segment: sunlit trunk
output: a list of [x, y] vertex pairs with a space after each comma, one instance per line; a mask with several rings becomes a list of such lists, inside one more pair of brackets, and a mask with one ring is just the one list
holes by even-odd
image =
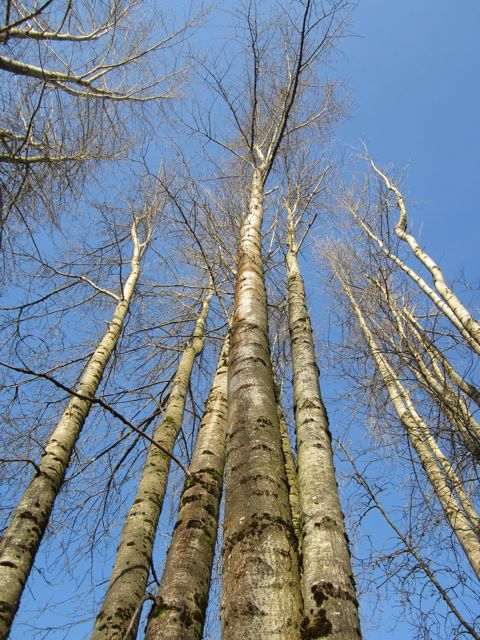
[[[96, 640], [122, 640], [138, 607], [144, 596], [151, 564], [155, 536], [166, 490], [171, 458], [151, 444], [134, 499], [123, 528], [115, 562], [101, 610], [97, 618], [92, 637]], [[204, 340], [204, 329], [212, 294], [211, 290], [203, 303], [201, 312], [197, 320], [191, 343], [184, 350], [174, 378], [167, 405], [161, 422], [157, 427], [153, 436], [155, 441], [168, 451], [172, 451], [182, 425], [185, 404], [191, 373], [196, 356], [202, 351]]]
[[220, 356], [214, 381], [209, 395], [193, 453], [190, 469], [191, 477], [187, 479], [181, 500], [180, 507], [162, 578], [148, 622], [145, 640], [201, 640], [208, 598], [217, 531], [225, 458], [225, 444], [227, 409], [227, 376], [229, 341], [227, 335]]
[[267, 306], [261, 250], [261, 229], [263, 210], [263, 184], [261, 172], [256, 168], [253, 173], [248, 212], [241, 229], [234, 314], [232, 324], [228, 382], [228, 423], [225, 491], [224, 560], [222, 614], [223, 640], [293, 639], [300, 638], [301, 602], [295, 535], [292, 525], [288, 491], [273, 381], [268, 340]]
[[290, 216], [290, 246], [286, 258], [288, 285], [289, 323], [292, 355], [295, 417], [297, 436], [298, 480], [302, 526], [301, 546], [302, 562], [302, 592], [304, 604], [304, 620], [302, 625], [306, 638], [329, 638], [337, 640], [358, 640], [361, 636], [355, 587], [350, 560], [350, 555], [336, 481], [327, 413], [321, 396], [318, 369], [315, 356], [311, 323], [306, 301], [305, 289], [298, 262], [292, 221]]
[[[13, 515], [0, 543], [0, 639], [7, 636], [38, 549], [48, 524], [55, 500], [62, 486], [73, 450], [92, 405], [92, 401], [75, 396], [71, 398], [58, 424], [46, 444], [35, 475], [31, 481]], [[141, 254], [144, 247], [138, 240], [136, 226], [132, 226], [132, 236], [134, 248], [131, 263], [131, 271], [123, 287], [123, 296], [118, 302], [107, 330], [85, 368], [75, 391], [80, 395], [90, 399], [94, 397], [101, 382], [105, 369], [119, 339], [139, 275]]]

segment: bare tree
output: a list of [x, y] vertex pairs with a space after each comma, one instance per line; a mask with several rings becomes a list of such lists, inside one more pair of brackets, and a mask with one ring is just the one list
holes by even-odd
[[343, 517], [336, 482], [327, 412], [321, 394], [309, 311], [307, 306], [305, 288], [297, 257], [303, 240], [311, 225], [309, 223], [301, 240], [297, 242], [297, 233], [309, 206], [319, 191], [325, 172], [320, 178], [308, 176], [303, 166], [303, 183], [297, 179], [284, 200], [288, 216], [288, 249], [286, 255], [286, 264], [288, 288], [289, 322], [291, 341], [294, 399], [298, 460], [298, 478], [302, 526], [301, 546], [302, 568], [302, 590], [305, 618], [302, 626], [307, 637], [323, 637], [329, 635], [338, 638], [353, 639], [361, 636], [357, 609], [358, 605]]
[[[58, 207], [70, 193], [78, 194], [86, 176], [87, 168], [100, 161], [124, 156], [134, 137], [134, 102], [137, 106], [164, 102], [176, 96], [173, 86], [178, 84], [184, 70], [177, 67], [170, 54], [171, 47], [182, 42], [201, 16], [187, 18], [183, 24], [167, 28], [157, 12], [155, 22], [147, 16], [138, 3], [121, 0], [110, 0], [104, 3], [86, 0], [73, 4], [69, 2], [19, 2], [12, 0], [7, 3], [2, 15], [0, 73], [5, 80], [4, 107], [0, 127], [0, 182], [3, 194], [0, 204], [1, 241], [14, 241], [15, 231], [33, 231], [33, 219], [45, 213], [58, 220]], [[148, 120], [148, 113], [143, 111], [142, 120]]]
[[225, 458], [225, 443], [227, 408], [227, 378], [229, 338], [227, 334], [219, 359], [217, 369], [197, 438], [190, 468], [190, 477], [186, 481], [164, 571], [148, 622], [145, 636], [147, 640], [175, 639], [201, 640], [209, 592], [217, 531]]
[[139, 605], [143, 601], [151, 565], [154, 540], [165, 494], [169, 471], [170, 457], [166, 452], [172, 451], [181, 428], [191, 373], [195, 359], [202, 350], [205, 338], [205, 325], [213, 292], [210, 288], [203, 301], [191, 339], [183, 351], [170, 391], [168, 403], [153, 436], [154, 442], [162, 447], [151, 445], [138, 485], [135, 498], [125, 521], [112, 573], [102, 606], [97, 618], [92, 637], [96, 639], [105, 638], [123, 638]]
[[[2, 539], [0, 548], [2, 581], [2, 601], [0, 634], [6, 636], [18, 607], [22, 593], [48, 522], [56, 498], [62, 486], [74, 447], [87, 418], [106, 367], [119, 339], [140, 272], [140, 261], [151, 238], [151, 215], [145, 211], [143, 217], [134, 219], [131, 229], [133, 249], [130, 274], [123, 284], [121, 294], [100, 290], [116, 301], [116, 306], [107, 330], [85, 368], [77, 386], [58, 424], [46, 444], [40, 461], [35, 467], [36, 471], [18, 506]], [[139, 238], [140, 228], [145, 229], [145, 238]], [[97, 286], [86, 278], [93, 286]]]
[[390, 399], [411, 443], [419, 458], [426, 475], [442, 507], [448, 521], [467, 557], [476, 575], [480, 577], [480, 519], [470, 496], [453, 465], [440, 448], [428, 425], [420, 416], [409, 392], [385, 354], [379, 346], [375, 337], [366, 320], [364, 312], [354, 293], [354, 286], [346, 264], [345, 259], [341, 260], [339, 253], [331, 251], [329, 255], [330, 262], [356, 316], [372, 357], [388, 392]]

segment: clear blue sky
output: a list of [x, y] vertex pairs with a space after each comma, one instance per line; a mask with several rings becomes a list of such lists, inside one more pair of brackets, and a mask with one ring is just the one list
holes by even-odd
[[443, 0], [360, 0], [353, 14], [348, 37], [340, 44], [342, 57], [335, 66], [340, 78], [344, 78], [351, 90], [352, 104], [349, 120], [340, 127], [337, 138], [347, 147], [357, 147], [360, 139], [366, 142], [372, 155], [382, 164], [392, 162], [398, 172], [408, 166], [405, 194], [413, 205], [410, 210], [418, 228], [423, 223], [422, 237], [432, 254], [453, 277], [464, 268], [466, 277], [471, 283], [478, 278], [479, 264], [477, 248], [480, 228], [479, 184], [480, 164], [480, 2], [473, 0], [450, 2]]

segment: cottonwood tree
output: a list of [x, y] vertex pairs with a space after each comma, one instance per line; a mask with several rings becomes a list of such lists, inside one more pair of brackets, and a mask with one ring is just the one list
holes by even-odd
[[182, 426], [184, 411], [191, 374], [195, 359], [201, 352], [205, 338], [205, 326], [213, 290], [210, 288], [205, 297], [189, 344], [184, 348], [170, 391], [168, 403], [154, 432], [152, 445], [149, 451], [138, 484], [134, 500], [124, 524], [114, 566], [105, 597], [93, 631], [92, 638], [123, 638], [127, 632], [138, 608], [144, 597], [150, 570], [155, 536], [166, 490], [171, 456], [168, 455], [173, 449]]
[[318, 637], [359, 638], [360, 634], [355, 588], [342, 512], [336, 482], [327, 412], [321, 396], [311, 322], [306, 300], [305, 288], [298, 260], [302, 242], [310, 228], [311, 222], [297, 241], [297, 237], [308, 208], [321, 188], [325, 171], [319, 176], [310, 174], [300, 166], [302, 181], [291, 182], [285, 201], [288, 222], [286, 262], [290, 336], [292, 357], [294, 402], [297, 443], [299, 496], [301, 520], [302, 591], [305, 615], [303, 626], [306, 637]]
[[[384, 563], [387, 579], [394, 584], [396, 572], [406, 577], [408, 570], [419, 571], [437, 595], [437, 606], [428, 613], [419, 586], [412, 583], [410, 592], [397, 583], [404, 606], [419, 607], [418, 629], [426, 637], [435, 637], [435, 627], [444, 615], [449, 635], [466, 632], [478, 637], [477, 618], [470, 606], [476, 575], [478, 580], [479, 519], [478, 512], [478, 424], [476, 414], [477, 390], [473, 382], [476, 354], [474, 320], [447, 285], [441, 269], [419, 245], [407, 228], [406, 207], [400, 192], [390, 179], [372, 163], [372, 168], [381, 181], [378, 199], [368, 182], [359, 191], [341, 199], [357, 227], [348, 229], [348, 242], [329, 246], [326, 251], [348, 311], [344, 317], [350, 326], [346, 347], [350, 351], [348, 373], [368, 394], [363, 395], [364, 409], [376, 423], [382, 424], [374, 450], [368, 453], [369, 461], [381, 458], [379, 437], [387, 448], [397, 447], [391, 463], [401, 465], [398, 449], [402, 441], [412, 450], [404, 453], [414, 469], [408, 508], [402, 525], [395, 524], [396, 516], [382, 505], [377, 487], [383, 478], [376, 478], [373, 485], [360, 471], [358, 460], [346, 453], [370, 505], [381, 512], [399, 541], [399, 552], [384, 555], [377, 565]], [[432, 557], [424, 542], [425, 537], [436, 535], [447, 557]], [[388, 194], [383, 187], [393, 194], [393, 206], [400, 210], [400, 221], [392, 223]], [[426, 276], [410, 267], [411, 257], [419, 259], [425, 268]], [[414, 254], [410, 257], [397, 240], [405, 241]], [[453, 541], [445, 530], [444, 521], [452, 528]], [[431, 486], [418, 485], [422, 475]], [[473, 573], [461, 558], [463, 551]], [[403, 437], [398, 431], [395, 421], [403, 427]], [[400, 532], [404, 526], [411, 529], [408, 534]], [[349, 313], [357, 321], [347, 320]], [[412, 509], [417, 520], [412, 520]]]
[[[263, 10], [262, 6], [248, 5], [238, 29], [245, 34], [248, 64], [238, 77], [233, 59], [227, 70], [206, 67], [206, 79], [215, 95], [226, 105], [234, 125], [235, 136], [230, 141], [219, 136], [212, 118], [205, 118], [199, 109], [191, 127], [211, 142], [231, 152], [244, 166], [245, 210], [238, 246], [237, 276], [228, 377], [228, 425], [226, 462], [223, 567], [222, 620], [224, 638], [271, 637], [298, 638], [302, 627], [305, 637], [321, 637], [332, 632], [338, 637], [357, 637], [359, 632], [356, 615], [346, 617], [344, 629], [335, 629], [325, 600], [346, 600], [347, 586], [342, 594], [318, 568], [313, 568], [304, 586], [307, 610], [303, 616], [296, 541], [293, 529], [269, 349], [268, 318], [262, 251], [262, 226], [268, 178], [275, 174], [277, 158], [288, 149], [295, 149], [306, 133], [336, 117], [335, 103], [330, 86], [309, 96], [309, 89], [316, 86], [316, 65], [330, 47], [340, 28], [344, 3], [334, 2], [323, 5], [309, 1], [284, 8], [287, 19]], [[309, 551], [319, 547], [317, 541], [308, 549], [306, 563], [313, 563]], [[316, 437], [329, 439], [321, 425]], [[335, 527], [342, 526], [341, 517], [331, 517]], [[319, 476], [315, 481], [320, 492], [324, 490]], [[308, 522], [307, 539], [314, 533]], [[313, 494], [303, 488], [306, 500]], [[315, 600], [313, 592], [317, 590], [322, 593]], [[345, 603], [348, 609], [354, 600]]]

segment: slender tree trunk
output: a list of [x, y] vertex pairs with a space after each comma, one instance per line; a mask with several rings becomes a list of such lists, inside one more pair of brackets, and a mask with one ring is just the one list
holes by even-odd
[[400, 382], [378, 347], [347, 281], [335, 267], [337, 277], [342, 285], [355, 313], [375, 363], [383, 379], [393, 405], [413, 447], [417, 454], [427, 477], [443, 509], [447, 519], [466, 555], [476, 575], [480, 578], [480, 540], [479, 517], [454, 470], [439, 448], [425, 423], [420, 418], [414, 409], [408, 394]]
[[[445, 371], [441, 369], [432, 354], [432, 344], [425, 351], [425, 346], [409, 316], [400, 310], [392, 293], [379, 280], [374, 279], [375, 284], [381, 295], [395, 329], [392, 334], [391, 327], [386, 328], [379, 322], [375, 322], [376, 332], [380, 331], [393, 352], [397, 353], [399, 357], [413, 374], [439, 407], [475, 459], [479, 461], [480, 447], [480, 427], [461, 394], [450, 385]], [[395, 337], [397, 333], [402, 345], [397, 344]], [[427, 363], [424, 356], [428, 356]]]
[[300, 554], [301, 551], [300, 547], [301, 533], [301, 523], [299, 497], [296, 463], [291, 444], [288, 432], [288, 427], [281, 404], [280, 397], [277, 400], [277, 412], [278, 414], [284, 461], [289, 493], [290, 506], [291, 510], [292, 522], [297, 542], [297, 549]]
[[229, 338], [227, 334], [220, 356], [216, 373], [206, 406], [193, 454], [190, 469], [191, 477], [186, 480], [179, 511], [162, 578], [148, 622], [145, 640], [201, 640], [207, 605], [215, 547], [225, 459], [225, 441], [227, 417], [227, 379]]
[[480, 324], [469, 312], [454, 293], [448, 286], [446, 282], [442, 271], [431, 257], [420, 245], [414, 236], [407, 231], [407, 211], [404, 199], [400, 191], [382, 171], [370, 160], [375, 171], [383, 180], [388, 188], [395, 196], [400, 215], [395, 228], [395, 232], [401, 240], [407, 243], [414, 255], [419, 261], [430, 273], [434, 283], [435, 288], [448, 307], [459, 321], [464, 329], [476, 343], [480, 348]]
[[[71, 458], [72, 452], [91, 408], [92, 401], [72, 396], [58, 424], [47, 442], [36, 472], [13, 515], [9, 525], [0, 544], [0, 638], [6, 638], [18, 607], [23, 590], [45, 531], [57, 496], [61, 488]], [[138, 241], [136, 223], [132, 227], [132, 237], [134, 248], [131, 264], [131, 272], [123, 287], [123, 297], [118, 301], [108, 328], [87, 365], [75, 391], [83, 396], [94, 398], [108, 362], [118, 342], [140, 272], [140, 259], [146, 244]]]
[[409, 310], [403, 307], [402, 312], [409, 324], [411, 329], [416, 335], [429, 357], [430, 361], [440, 377], [444, 374], [462, 391], [476, 403], [480, 408], [480, 390], [465, 380], [452, 365], [451, 363], [429, 338], [422, 326], [418, 322]]
[[304, 604], [303, 638], [329, 638], [337, 640], [358, 640], [361, 636], [355, 585], [350, 560], [350, 555], [335, 475], [327, 413], [321, 395], [310, 318], [306, 301], [305, 289], [298, 262], [292, 221], [291, 219], [290, 246], [286, 258], [288, 285], [289, 324], [291, 340], [295, 415], [297, 434], [298, 478], [302, 524], [301, 550], [302, 554], [302, 592]]
[[275, 398], [268, 340], [267, 306], [261, 250], [261, 228], [263, 212], [263, 175], [256, 167], [253, 173], [248, 213], [242, 226], [239, 250], [235, 307], [232, 325], [228, 381], [228, 421], [225, 501], [223, 608], [222, 619], [224, 640], [298, 640], [300, 636], [301, 604], [295, 534], [292, 526], [289, 498]]
[[[123, 640], [126, 632], [135, 613], [144, 596], [150, 570], [155, 535], [164, 499], [170, 466], [170, 458], [158, 448], [152, 445], [149, 450], [135, 497], [124, 525], [116, 558], [105, 597], [91, 637], [95, 640]], [[204, 340], [204, 329], [212, 293], [211, 289], [203, 303], [201, 312], [197, 320], [191, 343], [185, 348], [175, 375], [166, 409], [162, 420], [155, 430], [154, 440], [168, 451], [172, 451], [182, 425], [185, 404], [191, 373], [196, 356], [202, 351]]]
[[355, 218], [361, 227], [367, 234], [380, 248], [385, 255], [405, 273], [451, 322], [463, 337], [468, 346], [480, 356], [480, 344], [472, 333], [452, 310], [445, 300], [418, 274], [411, 268], [398, 256], [386, 246], [382, 239], [377, 236], [366, 222], [354, 211], [350, 210], [351, 215]]

